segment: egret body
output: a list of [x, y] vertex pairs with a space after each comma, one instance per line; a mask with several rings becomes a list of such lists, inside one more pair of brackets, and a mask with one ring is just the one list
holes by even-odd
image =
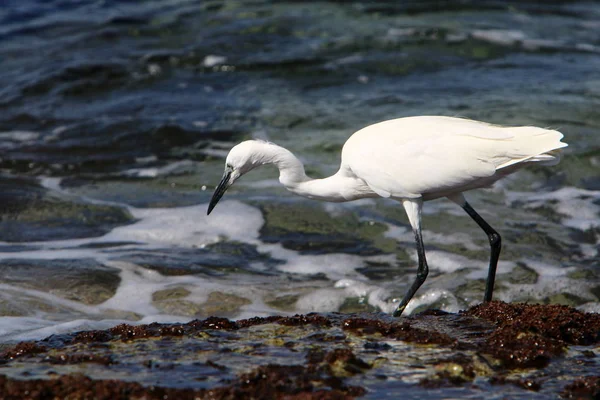
[[559, 131], [528, 126], [516, 127], [503, 127], [467, 119], [439, 116], [416, 116], [385, 121], [363, 128], [352, 135], [343, 146], [339, 171], [330, 177], [322, 179], [311, 179], [305, 173], [303, 164], [288, 150], [272, 143], [258, 140], [245, 141], [232, 148], [227, 157], [224, 174], [211, 199], [208, 209], [209, 214], [227, 189], [242, 175], [261, 165], [274, 164], [280, 171], [279, 181], [291, 192], [312, 199], [334, 202], [342, 202], [365, 198], [389, 198], [402, 202], [415, 235], [418, 258], [417, 276], [393, 315], [400, 316], [408, 303], [427, 277], [428, 269], [421, 231], [421, 209], [424, 201], [446, 197], [463, 208], [488, 236], [491, 252], [484, 301], [491, 301], [496, 270], [501, 247], [501, 237], [470, 205], [463, 196], [464, 191], [487, 186], [529, 164], [554, 165], [560, 161], [559, 149], [568, 146], [560, 140], [564, 137]]

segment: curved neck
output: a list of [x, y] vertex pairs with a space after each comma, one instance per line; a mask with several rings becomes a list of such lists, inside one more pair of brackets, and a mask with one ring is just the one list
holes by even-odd
[[265, 143], [263, 156], [261, 160], [261, 164], [275, 164], [279, 170], [280, 173], [279, 180], [286, 188], [290, 189], [311, 179], [306, 175], [303, 163], [288, 150], [280, 146], [270, 143]]
[[301, 196], [313, 199], [335, 202], [342, 202], [367, 197], [372, 197], [374, 194], [362, 180], [344, 173], [341, 169], [335, 174], [327, 178], [321, 179], [311, 179], [306, 175], [303, 163], [287, 149], [271, 143], [265, 143], [260, 162], [262, 164], [275, 164], [280, 172], [279, 181], [290, 191]]

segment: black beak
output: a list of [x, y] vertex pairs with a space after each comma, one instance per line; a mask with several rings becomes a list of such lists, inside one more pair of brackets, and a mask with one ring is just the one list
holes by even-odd
[[208, 216], [224, 194], [230, 185], [230, 181], [229, 183], [231, 173], [233, 169], [227, 168], [210, 201], [207, 212]]

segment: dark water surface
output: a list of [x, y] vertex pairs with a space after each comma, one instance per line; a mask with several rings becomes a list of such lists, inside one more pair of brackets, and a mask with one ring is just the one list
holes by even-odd
[[[532, 167], [506, 179], [490, 190], [467, 194], [471, 203], [503, 235], [504, 246], [498, 273], [496, 297], [501, 300], [568, 304], [585, 311], [600, 311], [600, 2], [413, 1], [295, 2], [271, 1], [5, 1], [0, 9], [0, 341], [14, 341], [91, 328], [106, 328], [121, 322], [181, 321], [213, 315], [235, 318], [315, 311], [392, 311], [396, 299], [403, 295], [416, 270], [416, 252], [404, 211], [395, 202], [368, 200], [345, 204], [327, 204], [294, 197], [278, 185], [274, 169], [256, 170], [233, 187], [208, 219], [205, 206], [222, 173], [224, 157], [233, 144], [247, 138], [264, 138], [289, 148], [305, 162], [308, 175], [321, 178], [337, 170], [340, 148], [353, 131], [380, 120], [412, 115], [454, 115], [501, 124], [537, 125], [561, 130], [569, 144], [561, 164], [553, 168]], [[487, 238], [460, 209], [445, 200], [425, 204], [424, 235], [432, 274], [407, 311], [436, 307], [455, 312], [482, 300], [488, 251]]]

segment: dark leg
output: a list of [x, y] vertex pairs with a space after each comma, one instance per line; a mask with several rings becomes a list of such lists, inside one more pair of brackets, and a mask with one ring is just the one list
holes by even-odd
[[414, 231], [418, 255], [418, 266], [417, 275], [409, 290], [406, 294], [393, 314], [394, 317], [399, 317], [402, 313], [416, 292], [424, 282], [428, 274], [428, 267], [425, 255], [425, 251], [422, 238], [420, 227]]
[[491, 248], [489, 267], [484, 297], [484, 302], [488, 302], [492, 300], [493, 291], [497, 266], [498, 261], [501, 249], [501, 237], [470, 205], [466, 200], [462, 206], [462, 207], [468, 214], [484, 231], [488, 236]]

